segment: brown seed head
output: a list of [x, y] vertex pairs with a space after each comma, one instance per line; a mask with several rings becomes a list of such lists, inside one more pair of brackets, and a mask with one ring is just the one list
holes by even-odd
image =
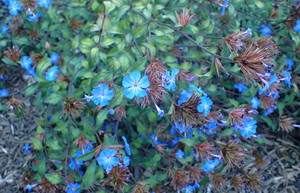
[[266, 96], [264, 97], [263, 97], [260, 99], [263, 109], [267, 110], [266, 109], [275, 107], [277, 103], [276, 99], [275, 99], [271, 97]]
[[17, 16], [13, 17], [12, 21], [9, 25], [9, 29], [10, 29], [18, 35], [20, 35], [24, 32], [23, 25], [23, 20], [20, 16]]
[[259, 39], [260, 40], [254, 41], [252, 41], [252, 42], [246, 49], [244, 53], [234, 58], [234, 62], [239, 64], [243, 73], [244, 73], [245, 77], [247, 81], [250, 80], [256, 83], [257, 82], [262, 82], [261, 78], [262, 78], [267, 71], [270, 66], [274, 66], [274, 64], [272, 64], [273, 58], [272, 58], [274, 55], [279, 53], [278, 47], [270, 36], [264, 36]]
[[34, 41], [38, 41], [40, 38], [41, 37], [39, 32], [37, 31], [39, 30], [33, 29], [29, 31], [28, 34], [30, 39]]
[[213, 174], [212, 176], [212, 174], [209, 176], [213, 189], [218, 190], [219, 190], [225, 185], [226, 179], [224, 174], [219, 173], [217, 174]]
[[126, 112], [124, 106], [119, 106], [121, 107], [117, 107], [115, 110], [115, 118], [119, 121], [120, 121], [124, 118], [126, 118]]
[[285, 116], [281, 116], [281, 118], [280, 116], [278, 120], [279, 122], [280, 127], [283, 131], [287, 132], [291, 132], [294, 128], [295, 120], [293, 118]]
[[37, 1], [35, 0], [22, 0], [22, 5], [23, 5], [25, 9], [31, 9], [32, 10], [36, 8], [37, 6]]
[[179, 190], [183, 188], [184, 187], [186, 187], [189, 183], [188, 173], [181, 169], [179, 169], [174, 171], [173, 170], [171, 177], [172, 178], [171, 185], [175, 190]]
[[25, 172], [21, 177], [20, 180], [20, 184], [24, 187], [25, 187], [29, 184], [32, 184], [34, 181], [34, 174], [30, 171]]
[[190, 11], [192, 10], [182, 9], [181, 13], [179, 15], [176, 11], [176, 16], [178, 23], [180, 23], [182, 27], [184, 27], [188, 25], [195, 15], [193, 14], [194, 15], [190, 15]]
[[263, 168], [267, 165], [268, 161], [267, 157], [262, 155], [258, 155], [260, 156], [256, 156], [254, 162], [255, 165], [259, 168]]
[[216, 149], [212, 144], [205, 142], [204, 143], [197, 145], [193, 146], [195, 147], [196, 155], [196, 157], [199, 157], [200, 155], [201, 160], [205, 160], [207, 158], [211, 159], [215, 157], [212, 155], [216, 150]]
[[123, 191], [122, 190], [124, 189], [124, 185], [126, 180], [129, 176], [128, 172], [127, 171], [128, 169], [126, 168], [114, 167], [110, 173], [108, 174], [108, 178], [104, 180], [102, 186], [108, 185], [112, 184], [115, 190]]
[[249, 174], [245, 175], [244, 182], [247, 188], [251, 191], [258, 191], [260, 190], [263, 183], [262, 180], [262, 176], [259, 174], [255, 173], [253, 174]]
[[69, 24], [73, 31], [77, 30], [80, 26], [81, 25], [81, 21], [76, 19], [72, 19]]
[[85, 105], [81, 100], [68, 97], [63, 100], [65, 102], [64, 106], [64, 110], [62, 116], [66, 114], [71, 116], [71, 117], [75, 119], [75, 118], [79, 116]]
[[84, 149], [88, 147], [88, 146], [92, 146], [91, 142], [83, 136], [81, 136], [77, 138], [73, 143], [74, 146], [78, 145], [79, 149], [81, 149], [81, 150], [84, 155]]
[[157, 58], [155, 58], [151, 60], [151, 62], [145, 70], [145, 74], [149, 74], [149, 76], [150, 76], [155, 80], [159, 82], [160, 80], [161, 82], [161, 78], [164, 74], [165, 75], [166, 70], [167, 70], [164, 63], [158, 60], [160, 59]]
[[191, 180], [195, 183], [198, 183], [203, 177], [203, 172], [201, 168], [199, 167], [191, 167], [189, 171], [189, 175]]
[[184, 81], [185, 82], [193, 82], [193, 81], [197, 82], [199, 79], [196, 74], [192, 73], [191, 73], [187, 70], [181, 69], [179, 72], [178, 76], [180, 80]]
[[242, 41], [246, 38], [251, 36], [252, 35], [251, 31], [247, 30], [244, 32], [240, 31], [232, 34], [228, 37], [227, 38], [223, 38], [223, 40], [226, 44], [231, 53], [232, 52], [234, 51], [238, 56], [238, 52], [244, 50], [246, 48], [246, 44]]
[[244, 183], [243, 182], [243, 176], [240, 174], [238, 174], [234, 176], [230, 181], [231, 184], [235, 190], [241, 191], [243, 188]]
[[57, 193], [58, 191], [58, 186], [56, 184], [52, 184], [49, 180], [48, 182], [48, 179], [44, 177], [37, 185], [36, 188], [37, 192], [44, 193]]
[[166, 92], [166, 91], [163, 87], [161, 81], [160, 81], [153, 75], [149, 75], [148, 80], [149, 78], [150, 86], [148, 89], [149, 93], [144, 97], [143, 98], [141, 103], [142, 107], [147, 107], [145, 106], [150, 105], [151, 101], [155, 102], [161, 102], [163, 98], [163, 96]]
[[244, 161], [246, 157], [246, 153], [239, 143], [232, 141], [228, 143], [221, 148], [221, 154], [224, 159], [224, 161], [228, 164], [229, 168], [232, 168], [234, 166], [240, 167], [239, 166], [243, 160]]
[[179, 105], [175, 104], [173, 104], [174, 106], [174, 110], [172, 116], [173, 120], [177, 123], [181, 123], [186, 126], [193, 126], [201, 124], [201, 120], [203, 120], [203, 115], [200, 113], [198, 111], [196, 107], [200, 102], [199, 97], [195, 94], [193, 94], [189, 99], [189, 100]]
[[149, 192], [144, 186], [150, 185], [148, 183], [144, 182], [137, 182], [137, 184], [134, 189], [133, 189], [131, 193], [149, 193]]
[[11, 48], [9, 48], [5, 51], [4, 52], [5, 57], [14, 62], [17, 63], [19, 62], [21, 55], [21, 50], [18, 48], [20, 47], [14, 46]]

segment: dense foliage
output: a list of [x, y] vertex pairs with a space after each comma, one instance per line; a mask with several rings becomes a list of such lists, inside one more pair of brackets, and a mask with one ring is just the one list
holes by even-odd
[[[0, 54], [0, 94], [2, 111], [13, 111], [20, 117], [26, 116], [24, 103], [16, 97], [21, 93], [31, 98], [40, 115], [36, 120], [38, 126], [31, 138], [32, 143], [24, 145], [24, 152], [35, 151], [36, 155], [32, 168], [28, 169], [20, 179], [20, 189], [39, 192], [139, 192], [203, 192], [236, 190], [259, 191], [263, 183], [263, 171], [269, 160], [258, 150], [264, 143], [264, 133], [269, 131], [290, 132], [297, 126], [295, 118], [300, 116], [299, 105], [300, 1], [222, 0], [120, 0], [104, 1], [68, 0], [64, 1], [36, 0], [1, 0], [1, 14]], [[11, 92], [5, 86], [13, 72], [22, 71], [28, 86], [18, 91]]]

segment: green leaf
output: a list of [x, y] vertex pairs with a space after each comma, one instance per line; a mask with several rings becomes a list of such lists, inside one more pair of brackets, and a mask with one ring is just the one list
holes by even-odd
[[93, 40], [89, 38], [86, 38], [82, 40], [81, 43], [82, 46], [90, 47], [96, 44], [95, 43]]
[[137, 71], [140, 70], [140, 71], [144, 69], [145, 67], [146, 62], [147, 64], [147, 57], [144, 57], [140, 59], [130, 66], [133, 66], [130, 68], [128, 68], [127, 72]]
[[39, 86], [39, 84], [33, 84], [33, 85], [27, 88], [24, 92], [25, 97], [26, 97], [33, 94]]
[[74, 36], [76, 37], [72, 39], [72, 47], [73, 49], [77, 49], [79, 46], [79, 36], [77, 35], [78, 36]]
[[39, 139], [32, 137], [30, 138], [33, 144], [33, 148], [40, 151], [43, 150], [43, 146], [41, 141]]
[[123, 17], [124, 14], [129, 10], [130, 6], [128, 5], [122, 5], [118, 10], [118, 14], [116, 18], [118, 20]]
[[44, 155], [43, 157], [39, 159], [39, 162], [37, 166], [37, 170], [38, 172], [41, 176], [44, 175], [44, 174], [47, 170], [46, 161]]
[[120, 91], [116, 93], [114, 98], [110, 101], [109, 108], [110, 109], [116, 107], [121, 104], [123, 100], [123, 96], [124, 96], [122, 91]]
[[97, 128], [101, 128], [103, 124], [103, 122], [107, 119], [107, 115], [108, 113], [106, 109], [102, 110], [98, 113], [98, 114], [96, 118], [96, 124]]
[[105, 7], [106, 14], [108, 14], [116, 8], [116, 4], [113, 2], [109, 1], [105, 1], [102, 3], [106, 6]]
[[147, 135], [147, 133], [146, 128], [138, 119], [136, 120], [137, 128], [138, 132], [141, 133], [145, 138]]
[[46, 98], [44, 101], [46, 103], [52, 104], [56, 104], [60, 101], [61, 101], [63, 97], [61, 95], [54, 93], [52, 93], [47, 97]]
[[42, 60], [37, 64], [37, 74], [41, 74], [51, 65], [51, 61], [49, 57], [45, 56], [44, 56]]
[[95, 176], [96, 170], [96, 166], [97, 168], [96, 161], [94, 160], [87, 169], [83, 177], [82, 182], [82, 186], [85, 188], [89, 188], [92, 183], [96, 180], [96, 174]]
[[149, 49], [150, 53], [150, 57], [153, 58], [156, 56], [156, 49], [152, 44], [148, 43], [144, 43], [143, 45]]
[[230, 129], [226, 129], [223, 131], [221, 133], [222, 136], [229, 136], [233, 134], [234, 132], [232, 128], [228, 128]]
[[95, 154], [96, 148], [94, 149], [90, 152], [84, 154], [76, 159], [76, 160], [81, 161], [86, 161], [91, 159]]
[[146, 25], [138, 27], [133, 30], [132, 31], [132, 36], [137, 38], [143, 35], [145, 32], [147, 28], [147, 26]]
[[2, 61], [6, 64], [11, 65], [18, 65], [18, 64], [12, 61], [5, 57], [3, 59], [2, 57]]
[[179, 140], [184, 143], [186, 145], [190, 147], [194, 146], [196, 143], [196, 141], [194, 139], [190, 138], [183, 138]]
[[106, 47], [110, 46], [111, 44], [115, 43], [115, 40], [113, 39], [108, 39], [110, 38], [106, 39], [102, 42], [101, 41], [101, 46]]
[[64, 181], [62, 177], [61, 177], [56, 174], [45, 174], [45, 176], [52, 184], [56, 184], [60, 183]]

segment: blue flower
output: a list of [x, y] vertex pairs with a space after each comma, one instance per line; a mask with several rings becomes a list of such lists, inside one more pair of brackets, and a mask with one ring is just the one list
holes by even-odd
[[52, 81], [56, 80], [58, 72], [59, 72], [59, 67], [57, 66], [55, 66], [51, 68], [46, 72], [46, 80], [51, 81]]
[[[213, 119], [212, 118], [208, 121], [210, 122], [206, 124], [203, 126], [205, 127], [201, 126], [202, 131], [207, 135], [215, 134], [217, 132], [214, 130], [217, 126], [217, 122]], [[200, 135], [201, 135], [201, 131], [200, 133], [197, 134]]]
[[33, 187], [34, 184], [29, 184], [25, 187], [25, 191], [26, 190], [30, 192], [32, 191]]
[[26, 70], [31, 68], [31, 65], [33, 61], [30, 57], [26, 56], [23, 56], [20, 60], [21, 67]]
[[179, 129], [177, 130], [181, 133], [193, 131], [193, 130], [192, 126], [186, 125], [180, 122], [175, 122], [174, 125], [176, 129]]
[[30, 144], [26, 143], [24, 147], [23, 146], [24, 150], [24, 153], [26, 153], [30, 152], [30, 148], [31, 148]]
[[0, 75], [0, 80], [4, 80], [8, 78], [8, 77], [4, 75]]
[[183, 90], [180, 96], [180, 100], [179, 98], [178, 103], [179, 105], [189, 100], [190, 97], [192, 96], [193, 92], [192, 90], [187, 90], [189, 91]]
[[91, 152], [93, 150], [93, 146], [91, 145], [87, 145], [86, 143], [86, 148], [82, 150], [84, 151], [77, 151], [75, 155], [76, 158], [78, 158], [87, 153]]
[[257, 109], [260, 104], [260, 102], [258, 98], [257, 97], [253, 97], [250, 102], [251, 102], [252, 106], [252, 108]]
[[51, 58], [51, 63], [53, 64], [57, 63], [60, 57], [56, 52], [52, 52], [54, 53], [51, 53], [50, 60]]
[[188, 186], [182, 188], [181, 191], [183, 191], [185, 193], [191, 193], [195, 190], [194, 186], [190, 185], [186, 185]]
[[37, 2], [39, 6], [44, 7], [46, 9], [48, 9], [50, 5], [50, 0], [38, 0]]
[[219, 159], [215, 158], [214, 160], [208, 160], [202, 165], [203, 171], [208, 172], [210, 172], [214, 170], [220, 163]]
[[293, 60], [289, 59], [286, 59], [287, 67], [288, 65], [288, 70], [292, 70], [292, 68], [294, 64]]
[[36, 14], [32, 13], [32, 15], [28, 17], [28, 19], [30, 22], [37, 21], [43, 14], [44, 13], [40, 12]]
[[3, 89], [1, 90], [0, 91], [0, 97], [5, 97], [9, 95], [9, 91], [7, 89]]
[[2, 2], [6, 5], [8, 5], [9, 4], [9, 0], [2, 0]]
[[300, 20], [298, 20], [297, 19], [296, 24], [294, 27], [294, 31], [299, 32], [300, 34]]
[[94, 88], [91, 92], [93, 95], [92, 99], [93, 101], [96, 105], [100, 105], [102, 107], [108, 105], [110, 100], [114, 97], [113, 90], [109, 90], [109, 86], [105, 84], [100, 84], [99, 86]]
[[91, 100], [93, 96], [85, 95], [84, 98], [87, 102], [91, 102], [89, 101]]
[[142, 98], [144, 97], [149, 93], [144, 89], [147, 88], [150, 86], [150, 83], [147, 76], [143, 76], [141, 79], [141, 74], [139, 71], [129, 72], [129, 76], [124, 76], [122, 83], [122, 84], [125, 89], [123, 92], [123, 93], [127, 98], [132, 99], [135, 97], [139, 97]]
[[70, 158], [70, 163], [67, 165], [71, 168], [69, 169], [76, 170], [74, 169], [79, 169], [83, 163], [83, 161], [77, 161], [76, 159]]
[[115, 110], [113, 109], [109, 109], [108, 112], [109, 114], [114, 115], [115, 114]]
[[113, 166], [117, 166], [119, 162], [119, 158], [113, 156], [117, 155], [115, 154], [117, 153], [116, 150], [112, 149], [105, 149], [103, 150], [102, 150], [98, 158], [97, 159], [98, 164], [103, 167], [106, 171], [108, 174], [111, 171]]
[[224, 0], [224, 3], [222, 7], [221, 15], [224, 16], [225, 14], [225, 10], [227, 6], [228, 8], [227, 2], [228, 4], [228, 0]]
[[9, 27], [8, 25], [2, 25], [1, 30], [1, 31], [3, 34], [7, 34]]
[[182, 137], [174, 137], [171, 142], [168, 143], [170, 144], [168, 144], [170, 148], [172, 148], [176, 145], [177, 145], [179, 141]]
[[276, 110], [276, 105], [275, 107], [272, 107], [265, 109], [264, 114], [264, 116], [267, 116], [273, 112], [274, 112], [275, 108]]
[[179, 158], [185, 158], [185, 153], [181, 150], [179, 149], [176, 154], [176, 157]]
[[198, 88], [193, 85], [194, 84], [189, 84], [189, 87], [192, 89], [199, 95], [207, 96], [207, 95], [201, 88], [201, 87]]
[[125, 144], [125, 150], [128, 155], [131, 155], [131, 150], [129, 145], [125, 136], [122, 136], [122, 138]]
[[256, 133], [256, 126], [257, 128], [256, 124], [257, 122], [253, 119], [246, 119], [245, 121], [244, 119], [244, 123], [243, 125], [240, 129], [240, 134], [244, 137], [248, 138], [252, 136]]
[[264, 81], [265, 85], [264, 88], [260, 89], [258, 93], [260, 95], [265, 91], [269, 89], [269, 88], [272, 84], [277, 82], [277, 78], [278, 79], [276, 74], [270, 78], [269, 82]]
[[80, 193], [80, 190], [76, 190], [80, 187], [80, 184], [76, 183], [74, 183], [70, 182], [67, 186], [66, 192], [69, 193]]
[[155, 106], [157, 110], [158, 115], [161, 117], [165, 116], [164, 115], [164, 110], [161, 110], [156, 103]]
[[164, 88], [169, 89], [167, 90], [173, 91], [176, 87], [176, 76], [179, 72], [179, 70], [174, 68], [173, 70], [172, 68], [172, 72], [171, 75], [169, 71], [166, 71], [165, 76], [165, 81]]
[[201, 103], [202, 104], [198, 104], [197, 107], [198, 112], [203, 112], [205, 117], [209, 114], [211, 107], [211, 106], [213, 103], [209, 97], [203, 96], [204, 97], [200, 97]]
[[18, 11], [22, 9], [22, 4], [20, 3], [16, 0], [10, 0], [9, 3], [8, 8], [11, 10], [9, 11], [11, 15], [18, 15]]
[[27, 68], [29, 69], [26, 69], [29, 75], [36, 77], [34, 76], [36, 76], [35, 69], [31, 67]]
[[282, 72], [284, 75], [284, 81], [288, 86], [290, 89], [291, 83], [291, 76], [290, 72], [283, 70]]
[[242, 83], [235, 83], [234, 86], [234, 88], [238, 89], [239, 92], [242, 93], [247, 91], [249, 89]]
[[262, 28], [260, 30], [261, 34], [264, 35], [270, 35], [271, 33], [271, 27], [273, 26], [269, 25], [262, 25]]
[[124, 156], [123, 160], [125, 168], [126, 166], [127, 168], [130, 164], [130, 158], [128, 156]]
[[180, 190], [185, 192], [183, 193], [192, 193], [196, 188], [200, 188], [200, 185], [197, 183], [193, 184], [195, 185], [189, 185], [185, 187], [184, 187]]

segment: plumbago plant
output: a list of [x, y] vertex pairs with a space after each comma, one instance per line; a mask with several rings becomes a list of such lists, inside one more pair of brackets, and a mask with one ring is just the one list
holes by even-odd
[[[1, 5], [1, 58], [1, 109], [13, 111], [20, 117], [25, 116], [23, 102], [17, 98], [19, 94], [30, 97], [41, 115], [35, 119], [37, 123], [36, 133], [31, 136], [32, 146], [36, 154], [33, 164], [19, 180], [20, 189], [38, 192], [157, 192], [200, 192], [213, 190], [217, 192], [233, 191], [260, 191], [263, 185], [263, 169], [269, 160], [258, 150], [264, 142], [264, 134], [268, 129], [290, 131], [295, 127], [299, 127], [293, 117], [299, 117], [298, 87], [299, 83], [299, 64], [300, 40], [300, 5], [299, 1], [211, 0], [202, 1], [182, 0], [144, 0], [134, 1], [124, 0], [102, 1], [69, 0], [65, 1], [35, 0], [2, 0]], [[4, 86], [13, 73], [22, 70], [29, 85], [17, 92], [11, 92]], [[31, 146], [27, 143], [23, 151], [29, 152]]]

